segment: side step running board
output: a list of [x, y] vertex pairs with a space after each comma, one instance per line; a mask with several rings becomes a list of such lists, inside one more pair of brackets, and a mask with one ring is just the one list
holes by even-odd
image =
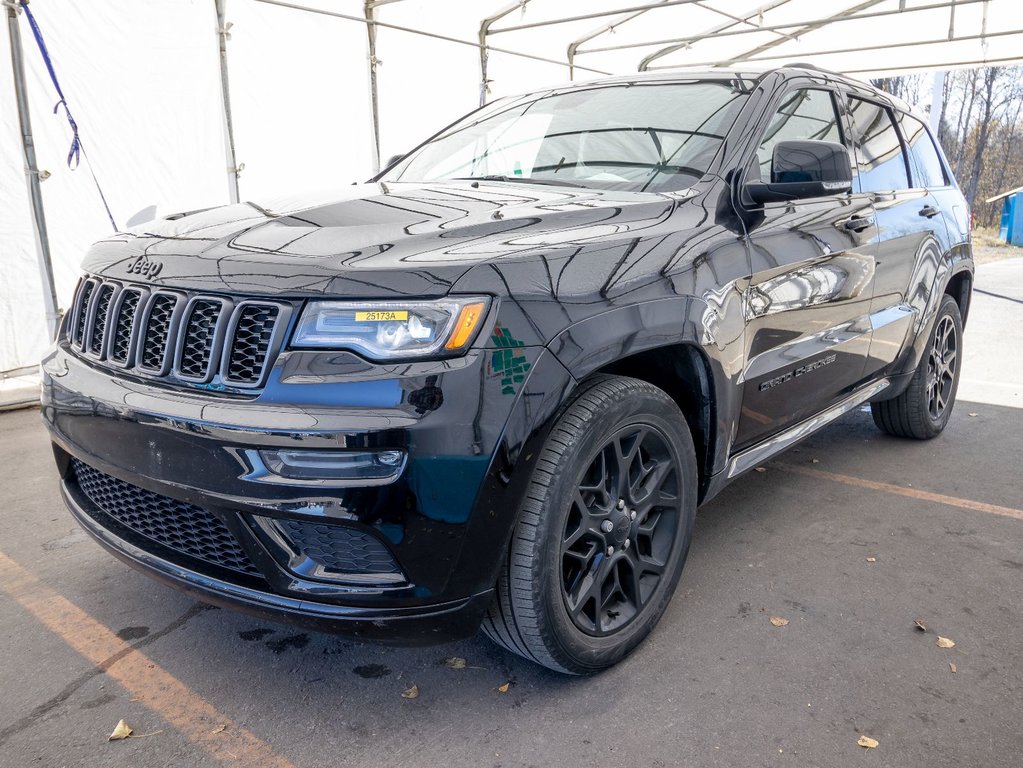
[[743, 450], [730, 458], [727, 465], [726, 476], [732, 478], [767, 461], [796, 443], [872, 398], [890, 385], [889, 379], [883, 379], [867, 386], [818, 414], [791, 427], [762, 443]]

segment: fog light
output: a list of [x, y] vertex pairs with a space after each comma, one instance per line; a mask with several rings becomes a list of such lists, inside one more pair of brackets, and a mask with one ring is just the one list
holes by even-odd
[[380, 485], [392, 482], [399, 477], [405, 465], [406, 455], [404, 451], [392, 450], [371, 452], [295, 450], [251, 449], [244, 452], [253, 470], [244, 479], [260, 482], [290, 485], [315, 485], [335, 487]]

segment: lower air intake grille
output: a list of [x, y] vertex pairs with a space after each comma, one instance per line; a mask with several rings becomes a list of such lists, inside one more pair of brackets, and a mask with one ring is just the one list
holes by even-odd
[[294, 520], [278, 520], [278, 524], [297, 550], [317, 563], [327, 571], [337, 574], [399, 574], [400, 569], [385, 546], [373, 536], [347, 526], [312, 523]]
[[75, 479], [83, 494], [104, 513], [122, 526], [163, 546], [197, 559], [244, 574], [256, 576], [260, 574], [229, 530], [217, 517], [202, 508], [149, 491], [105, 474], [73, 458], [72, 467]]

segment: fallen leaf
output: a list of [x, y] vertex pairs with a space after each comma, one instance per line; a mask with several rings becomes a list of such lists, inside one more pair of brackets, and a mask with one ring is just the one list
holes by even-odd
[[938, 636], [936, 643], [938, 647], [945, 648], [954, 648], [956, 644], [953, 640], [944, 637]]
[[756, 472], [763, 473], [767, 471], [765, 467], [756, 467], [755, 470]]
[[145, 697], [143, 695], [139, 695], [133, 697], [129, 699], [129, 702], [138, 702], [144, 700]]
[[955, 674], [957, 673], [957, 667], [955, 663], [949, 661], [949, 665], [950, 673]]
[[971, 412], [968, 414], [970, 417], [974, 417], [978, 416], [978, 414], [977, 412]]
[[877, 562], [877, 558], [873, 556], [866, 557], [866, 561], [870, 563], [874, 563]]
[[452, 669], [462, 669], [466, 668], [466, 661], [464, 658], [456, 657], [452, 657], [445, 660], [444, 663], [445, 666]]
[[820, 463], [819, 459], [814, 458], [810, 461], [815, 464], [816, 464]]
[[914, 619], [914, 625], [917, 630], [921, 632], [926, 632], [926, 625], [922, 619]]
[[402, 698], [411, 699], [416, 699], [419, 695], [419, 691], [418, 686], [414, 684], [413, 686], [406, 690], [401, 693]]
[[872, 749], [878, 747], [879, 743], [876, 739], [863, 735], [856, 741], [858, 745], [865, 748]]
[[506, 693], [509, 691], [511, 683], [507, 682], [497, 688], [496, 690], [501, 693]]
[[771, 616], [769, 620], [772, 625], [776, 627], [781, 627], [786, 626], [790, 621], [787, 619], [775, 616]]
[[133, 729], [126, 723], [124, 719], [120, 719], [113, 731], [108, 738], [108, 741], [122, 740], [128, 738], [133, 733]]
[[221, 724], [211, 731], [212, 734], [217, 734], [225, 731], [227, 727], [227, 725], [225, 724]]

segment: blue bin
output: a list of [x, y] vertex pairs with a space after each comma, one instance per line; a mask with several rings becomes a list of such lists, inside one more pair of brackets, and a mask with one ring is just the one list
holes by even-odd
[[1003, 208], [1000, 225], [999, 238], [1013, 245], [1023, 246], [1023, 190], [1007, 196], [1003, 200]]

